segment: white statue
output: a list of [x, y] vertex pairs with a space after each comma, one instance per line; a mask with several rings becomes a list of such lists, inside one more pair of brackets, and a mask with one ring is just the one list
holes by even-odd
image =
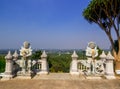
[[86, 50], [86, 56], [95, 58], [96, 57], [98, 56], [98, 52], [97, 45], [93, 42], [89, 42]]
[[90, 71], [94, 74], [95, 74], [96, 68], [95, 69], [96, 62], [95, 57], [99, 56], [98, 55], [98, 51], [97, 46], [94, 42], [89, 42], [86, 50], [86, 55], [88, 58], [88, 60], [87, 60], [89, 67], [90, 65], [89, 71]]
[[32, 50], [30, 46], [30, 43], [26, 41], [23, 43], [23, 47], [21, 47], [20, 52], [20, 56], [22, 56], [22, 61], [21, 59], [20, 65], [22, 69], [22, 73], [25, 74], [27, 72], [31, 73], [30, 72], [31, 68], [31, 62], [30, 64], [31, 60], [29, 58], [32, 54]]
[[28, 57], [32, 55], [32, 50], [30, 46], [30, 42], [29, 44], [26, 40], [23, 44], [23, 48], [22, 46], [20, 50], [20, 55], [23, 57]]

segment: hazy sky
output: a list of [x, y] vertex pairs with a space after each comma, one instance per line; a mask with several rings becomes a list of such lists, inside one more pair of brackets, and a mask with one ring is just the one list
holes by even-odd
[[90, 0], [0, 0], [0, 49], [9, 48], [20, 48], [24, 41], [28, 41], [32, 44], [32, 48], [55, 48], [60, 49], [58, 48], [66, 49], [70, 48], [71, 49], [79, 48], [80, 49], [82, 48], [86, 48], [88, 42], [90, 41], [94, 41], [101, 48], [109, 48], [110, 44], [108, 39], [105, 34], [99, 27], [94, 24], [90, 24], [83, 18], [82, 13], [83, 9], [87, 6]]

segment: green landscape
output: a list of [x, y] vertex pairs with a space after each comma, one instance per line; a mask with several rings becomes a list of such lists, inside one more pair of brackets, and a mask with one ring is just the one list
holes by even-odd
[[0, 55], [0, 72], [4, 72], [5, 70], [5, 60], [4, 55]]

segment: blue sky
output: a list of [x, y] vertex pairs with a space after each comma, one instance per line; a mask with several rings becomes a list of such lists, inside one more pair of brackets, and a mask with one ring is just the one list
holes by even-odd
[[77, 49], [75, 48], [82, 49], [80, 48], [85, 49], [89, 41], [94, 41], [102, 49], [111, 47], [108, 39], [105, 34], [99, 27], [94, 24], [90, 24], [83, 18], [82, 13], [83, 9], [87, 6], [90, 0], [0, 0], [0, 49], [9, 48], [20, 48], [20, 47], [24, 41], [28, 41], [32, 44], [32, 48], [40, 48], [45, 49], [43, 48], [66, 49]]

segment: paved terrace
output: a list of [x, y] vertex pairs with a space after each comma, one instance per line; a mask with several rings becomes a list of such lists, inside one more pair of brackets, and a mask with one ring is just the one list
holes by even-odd
[[104, 79], [86, 79], [86, 77], [82, 75], [78, 76], [72, 76], [68, 73], [51, 73], [48, 75], [41, 75], [37, 76], [39, 75], [34, 76], [32, 79], [21, 79], [18, 77], [16, 77], [8, 81], [0, 81], [0, 89], [120, 89], [120, 78], [115, 79], [111, 80], [106, 79], [102, 78]]
[[[85, 76], [81, 75], [78, 76], [74, 75], [75, 76], [68, 74], [70, 73], [50, 73], [47, 75], [36, 75], [31, 79], [34, 80], [84, 80], [85, 78]], [[16, 80], [20, 79], [24, 79], [25, 77], [23, 78], [18, 76], [14, 78], [11, 80], [15, 80], [18, 79]], [[27, 79], [28, 78], [26, 78], [26, 79]]]
[[73, 76], [68, 73], [51, 73], [47, 75], [39, 75], [34, 77], [33, 79], [51, 79], [49, 80], [54, 79], [59, 80], [57, 79], [64, 80], [82, 80], [86, 78], [82, 75], [78, 76]]

